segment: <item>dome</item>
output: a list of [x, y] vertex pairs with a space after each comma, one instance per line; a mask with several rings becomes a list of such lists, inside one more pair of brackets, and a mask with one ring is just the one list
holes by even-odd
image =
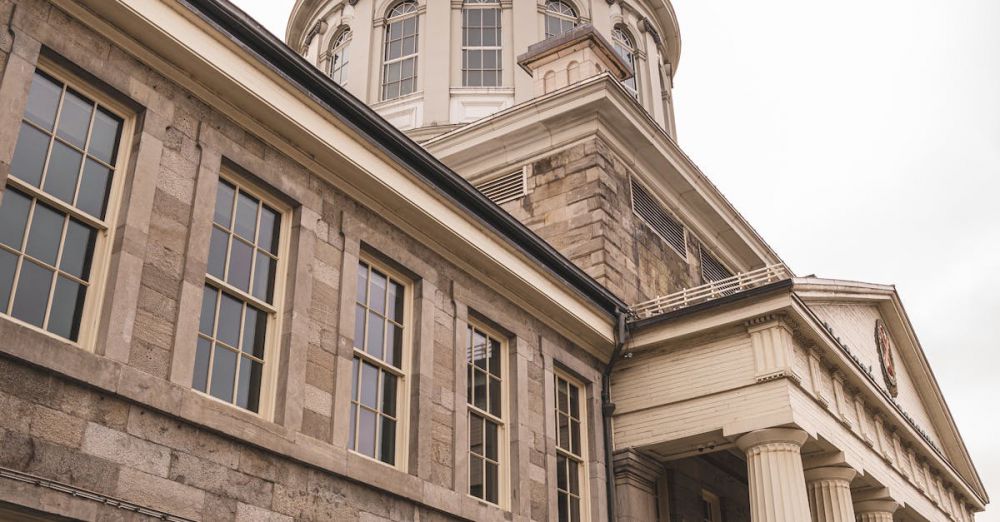
[[429, 138], [531, 99], [534, 95], [530, 73], [518, 65], [518, 58], [531, 46], [584, 25], [591, 25], [636, 72], [623, 86], [662, 127], [672, 134], [671, 83], [680, 56], [680, 36], [676, 18], [669, 0], [618, 0], [610, 3], [567, 0], [298, 0], [293, 7], [286, 31], [286, 42], [346, 89], [417, 140]]

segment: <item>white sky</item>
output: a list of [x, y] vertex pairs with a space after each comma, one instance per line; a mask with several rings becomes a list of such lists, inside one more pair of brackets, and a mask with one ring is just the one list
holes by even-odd
[[[996, 503], [1000, 503], [1000, 407], [991, 406], [1000, 394], [1000, 231], [1000, 23], [1000, 2], [993, 0], [845, 0], [834, 2], [804, 2], [800, 0], [673, 0], [682, 29], [683, 50], [674, 86], [679, 143], [798, 274], [896, 284], [980, 473]], [[282, 38], [293, 0], [235, 0], [237, 4]], [[1000, 507], [979, 515], [979, 522], [1000, 522]]]

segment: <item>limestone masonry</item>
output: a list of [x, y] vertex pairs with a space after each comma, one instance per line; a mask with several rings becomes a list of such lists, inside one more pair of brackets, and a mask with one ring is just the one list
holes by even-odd
[[0, 520], [363, 521], [505, 520], [510, 521], [971, 521], [989, 500], [894, 287], [795, 275], [677, 145], [671, 91], [682, 50], [678, 22], [668, 0], [297, 0], [282, 42], [226, 0], [0, 0]]

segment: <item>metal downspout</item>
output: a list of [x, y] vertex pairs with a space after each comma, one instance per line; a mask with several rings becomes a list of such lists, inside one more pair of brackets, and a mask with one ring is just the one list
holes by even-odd
[[616, 516], [615, 473], [613, 457], [611, 419], [615, 409], [615, 404], [611, 402], [610, 389], [610, 377], [616, 363], [620, 357], [626, 343], [628, 334], [627, 325], [627, 312], [619, 309], [617, 313], [618, 323], [615, 333], [615, 348], [609, 361], [602, 373], [602, 389], [601, 393], [606, 469], [607, 502], [608, 522], [615, 522]]

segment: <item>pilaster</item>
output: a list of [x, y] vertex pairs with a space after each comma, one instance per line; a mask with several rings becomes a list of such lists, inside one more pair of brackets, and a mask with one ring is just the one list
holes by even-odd
[[753, 522], [778, 522], [810, 520], [809, 507], [800, 450], [808, 436], [805, 432], [795, 429], [772, 428], [752, 432], [739, 438], [736, 443], [739, 448], [746, 453], [747, 461], [751, 515]]
[[657, 519], [657, 482], [663, 473], [663, 469], [660, 463], [632, 449], [617, 451], [613, 457], [615, 474], [615, 490], [617, 510], [617, 521], [624, 522], [639, 522]]

